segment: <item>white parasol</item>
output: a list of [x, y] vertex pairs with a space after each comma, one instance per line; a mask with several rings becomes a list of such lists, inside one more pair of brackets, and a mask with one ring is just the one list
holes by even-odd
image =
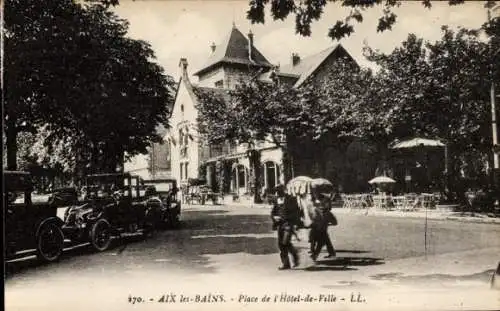
[[435, 147], [442, 147], [446, 146], [441, 141], [437, 140], [422, 138], [413, 138], [413, 139], [402, 141], [398, 143], [391, 147], [391, 149], [397, 149], [414, 148], [422, 146]]
[[303, 195], [309, 193], [310, 193], [310, 189], [311, 183], [313, 179], [309, 177], [305, 176], [299, 176], [292, 179], [288, 182], [286, 187], [287, 191], [290, 195]]
[[395, 180], [389, 177], [385, 176], [379, 176], [372, 179], [367, 183], [372, 184], [380, 184], [393, 183], [397, 182]]

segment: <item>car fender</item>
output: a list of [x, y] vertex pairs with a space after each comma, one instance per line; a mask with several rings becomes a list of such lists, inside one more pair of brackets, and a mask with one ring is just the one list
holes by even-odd
[[38, 224], [36, 231], [35, 237], [37, 237], [39, 234], [42, 227], [47, 224], [52, 223], [56, 224], [59, 227], [63, 227], [61, 226], [65, 223], [59, 218], [60, 217], [54, 216], [45, 219]]

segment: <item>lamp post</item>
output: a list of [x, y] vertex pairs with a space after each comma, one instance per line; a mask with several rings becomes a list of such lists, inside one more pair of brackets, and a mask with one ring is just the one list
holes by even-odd
[[[497, 146], [498, 144], [497, 129], [496, 112], [495, 97], [495, 90], [494, 83], [492, 80], [490, 90], [491, 109], [491, 113], [492, 117], [491, 116], [492, 128], [492, 140], [493, 146]], [[498, 186], [498, 179], [499, 159], [499, 155], [494, 148], [493, 153], [493, 180], [495, 188]], [[500, 51], [499, 49], [497, 52]]]
[[[500, 51], [499, 49], [493, 53], [491, 53], [490, 58], [491, 63], [490, 72], [491, 83], [490, 90], [491, 114], [492, 132], [493, 154], [493, 164], [492, 173], [493, 185], [493, 189], [497, 194], [499, 189], [498, 184], [499, 164], [499, 155], [497, 152], [496, 148], [498, 145], [498, 135], [496, 115], [496, 106], [495, 101], [496, 97], [495, 93], [494, 68], [494, 59]], [[488, 22], [491, 22], [491, 11], [495, 11], [499, 9], [500, 5], [496, 6], [488, 9]], [[499, 199], [496, 193], [494, 205], [496, 209], [499, 207]], [[493, 49], [493, 42], [491, 42], [491, 49]]]

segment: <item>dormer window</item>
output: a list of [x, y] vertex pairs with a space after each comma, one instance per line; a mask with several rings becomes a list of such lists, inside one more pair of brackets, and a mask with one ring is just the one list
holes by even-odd
[[215, 87], [218, 88], [223, 88], [223, 80], [219, 80], [215, 82]]

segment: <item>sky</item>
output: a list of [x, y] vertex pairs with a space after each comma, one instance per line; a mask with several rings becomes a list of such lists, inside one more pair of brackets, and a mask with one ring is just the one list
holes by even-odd
[[[229, 33], [233, 24], [245, 35], [251, 30], [254, 34], [254, 44], [271, 63], [284, 65], [290, 62], [292, 53], [297, 53], [303, 58], [338, 43], [327, 36], [328, 29], [338, 20], [346, 17], [350, 10], [335, 3], [328, 3], [321, 19], [312, 24], [312, 36], [304, 37], [295, 33], [295, 23], [293, 15], [284, 21], [273, 21], [270, 13], [266, 15], [265, 24], [253, 24], [245, 17], [248, 6], [248, 0], [207, 0], [203, 1], [187, 0], [182, 1], [164, 0], [121, 0], [119, 6], [113, 9], [119, 16], [129, 21], [129, 37], [147, 41], [152, 45], [159, 63], [165, 68], [166, 73], [171, 75], [177, 80], [180, 73], [178, 65], [180, 58], [187, 58], [189, 74], [193, 73], [203, 65], [210, 54], [210, 45], [220, 43]], [[399, 16], [392, 30], [377, 34], [376, 28], [383, 6], [365, 10], [363, 23], [355, 24], [355, 33], [340, 42], [361, 66], [373, 66], [362, 56], [362, 47], [366, 44], [383, 52], [390, 52], [412, 33], [432, 42], [441, 38], [441, 26], [479, 28], [487, 19], [487, 12], [482, 1], [473, 1], [457, 6], [449, 6], [446, 2], [433, 2], [433, 6], [430, 10], [421, 5], [421, 1], [407, 1], [393, 11]]]

